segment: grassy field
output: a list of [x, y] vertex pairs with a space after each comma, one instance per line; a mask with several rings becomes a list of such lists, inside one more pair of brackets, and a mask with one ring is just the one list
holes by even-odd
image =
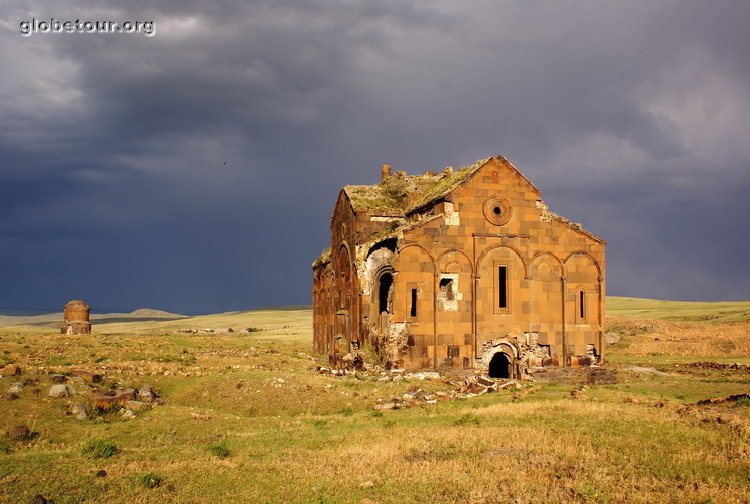
[[[526, 383], [520, 388], [455, 401], [440, 397], [436, 404], [390, 411], [373, 410], [374, 404], [416, 390], [447, 394], [460, 387], [461, 377], [419, 380], [375, 372], [339, 377], [317, 373], [324, 359], [311, 354], [311, 313], [307, 310], [241, 312], [195, 317], [146, 314], [100, 318], [91, 336], [66, 336], [19, 318], [0, 321], [0, 364], [17, 364], [24, 371], [20, 376], [0, 378], [0, 394], [19, 381], [23, 386], [16, 400], [0, 399], [0, 430], [26, 424], [32, 433], [28, 439], [0, 438], [0, 501], [29, 503], [38, 493], [58, 504], [84, 502], [173, 503], [252, 502], [348, 503], [643, 502], [748, 502], [750, 494], [750, 401], [744, 399], [698, 406], [700, 400], [750, 392], [750, 363], [748, 303], [688, 304], [609, 297], [607, 331], [620, 339], [607, 350], [608, 366], [618, 383], [581, 387], [580, 383]], [[139, 387], [153, 385], [165, 402], [126, 421], [117, 410], [78, 421], [70, 408], [87, 400], [93, 387]], [[48, 397], [54, 373], [64, 374], [77, 394], [63, 398]], [[96, 386], [74, 376], [81, 368], [106, 377]], [[233, 328], [231, 333], [190, 333], [177, 331]], [[731, 364], [711, 367], [704, 362]]]
[[696, 321], [703, 322], [707, 321], [716, 323], [737, 322], [750, 320], [750, 301], [736, 302], [684, 302], [608, 296], [606, 300], [607, 312], [608, 316], [621, 315], [641, 318], [680, 321]]

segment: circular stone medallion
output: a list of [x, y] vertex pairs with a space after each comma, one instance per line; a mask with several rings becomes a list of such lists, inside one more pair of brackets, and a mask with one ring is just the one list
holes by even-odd
[[512, 209], [509, 200], [506, 198], [498, 196], [491, 196], [483, 203], [483, 212], [485, 217], [491, 224], [499, 226], [506, 224], [510, 219], [512, 215]]

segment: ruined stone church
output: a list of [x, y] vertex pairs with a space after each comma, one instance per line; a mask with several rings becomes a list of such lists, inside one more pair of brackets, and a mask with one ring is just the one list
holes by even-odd
[[384, 163], [378, 185], [346, 185], [339, 193], [332, 216], [330, 246], [313, 264], [314, 349], [337, 358], [368, 344], [375, 348], [386, 366], [414, 370], [476, 369], [497, 378], [520, 378], [543, 367], [588, 365], [601, 361], [604, 354], [603, 327], [605, 284], [605, 241], [572, 222], [551, 212], [542, 200], [539, 189], [506, 159], [498, 155], [457, 170], [448, 167], [438, 174], [408, 175]]

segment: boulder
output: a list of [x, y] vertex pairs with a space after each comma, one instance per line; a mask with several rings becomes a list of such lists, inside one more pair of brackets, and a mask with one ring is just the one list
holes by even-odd
[[76, 419], [83, 421], [90, 419], [88, 409], [84, 404], [79, 403], [71, 407], [70, 412]]
[[48, 396], [58, 398], [66, 397], [70, 395], [70, 391], [67, 385], [63, 384], [56, 384], [51, 387], [49, 391]]
[[620, 341], [621, 337], [619, 334], [613, 331], [608, 331], [604, 336], [606, 345], [613, 345]]
[[743, 424], [743, 422], [740, 416], [736, 414], [722, 413], [717, 418], [717, 422], [721, 424], [732, 426], [739, 426]]
[[94, 373], [90, 371], [81, 369], [75, 369], [71, 371], [71, 375], [79, 377], [88, 382], [93, 383], [100, 383], [102, 380], [102, 376]]
[[62, 383], [66, 381], [66, 377], [64, 375], [60, 374], [51, 374], [50, 377], [51, 381], [55, 383]]
[[4, 377], [20, 375], [22, 372], [20, 367], [15, 364], [8, 364], [1, 368], [0, 369], [0, 376]]
[[31, 431], [27, 425], [16, 425], [8, 430], [7, 433], [8, 437], [13, 438], [11, 439], [22, 441], [27, 439], [31, 437]]
[[157, 395], [153, 388], [149, 385], [145, 383], [138, 392], [138, 398], [142, 401], [148, 402], [152, 402], [157, 396]]
[[112, 408], [115, 406], [123, 406], [128, 401], [132, 401], [136, 399], [136, 390], [132, 388], [120, 389], [106, 391], [99, 390], [92, 393], [91, 398], [94, 407], [100, 410], [107, 410]]
[[124, 403], [124, 406], [130, 410], [135, 411], [141, 411], [146, 410], [151, 408], [151, 404], [146, 402], [133, 400], [129, 400]]

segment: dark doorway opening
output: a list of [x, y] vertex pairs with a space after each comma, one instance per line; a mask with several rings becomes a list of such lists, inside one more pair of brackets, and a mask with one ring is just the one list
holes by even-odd
[[496, 352], [494, 355], [489, 364], [489, 376], [492, 378], [511, 378], [512, 374], [511, 361], [508, 355], [503, 352]]
[[380, 276], [379, 295], [379, 313], [385, 312], [390, 313], [389, 301], [390, 293], [393, 282], [393, 276], [389, 273], [384, 273]]

